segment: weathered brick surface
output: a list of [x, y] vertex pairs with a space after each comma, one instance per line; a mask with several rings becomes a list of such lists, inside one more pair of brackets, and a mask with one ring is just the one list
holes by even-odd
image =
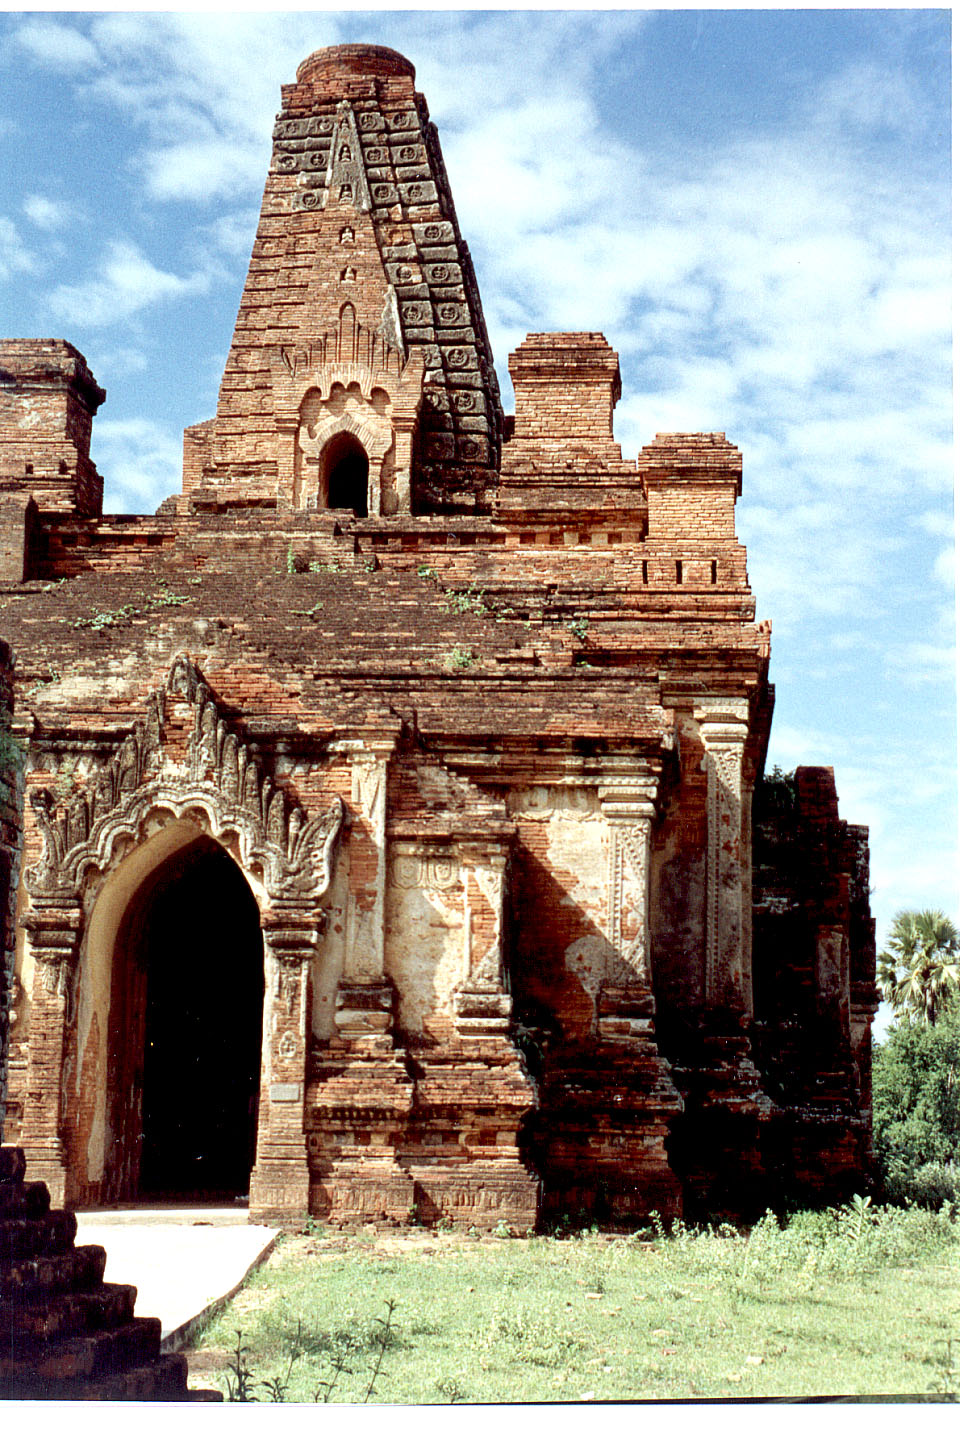
[[[762, 835], [754, 932], [751, 797], [763, 764], [772, 713], [769, 624], [758, 623], [734, 520], [742, 457], [723, 434], [660, 434], [632, 460], [612, 438], [620, 378], [617, 356], [599, 333], [529, 336], [510, 358], [518, 413], [504, 418], [471, 264], [457, 224], [438, 144], [408, 61], [377, 47], [348, 46], [310, 56], [284, 94], [255, 246], [215, 416], [185, 432], [183, 489], [150, 517], [107, 516], [78, 502], [55, 511], [17, 466], [9, 504], [37, 507], [24, 570], [17, 569], [25, 522], [3, 550], [2, 627], [20, 657], [15, 732], [29, 748], [12, 1116], [38, 1176], [67, 1200], [130, 1199], [138, 1190], [139, 1082], [151, 981], [134, 919], [199, 836], [213, 837], [236, 861], [260, 908], [264, 983], [261, 1079], [245, 1099], [259, 1114], [250, 1203], [263, 1217], [313, 1212], [341, 1223], [419, 1215], [519, 1227], [580, 1208], [619, 1219], [701, 1205], [749, 1210], [776, 1187], [826, 1193], [863, 1180], [873, 977], [863, 833], [836, 820], [823, 785], [800, 772], [801, 811]], [[766, 921], [770, 885], [813, 864], [820, 878], [775, 934]], [[826, 1036], [807, 1080], [789, 1086], [780, 1060], [812, 1024]], [[11, 385], [10, 435], [17, 444], [30, 394]], [[84, 370], [58, 341], [64, 396]], [[15, 342], [17, 374], [33, 373], [29, 342]], [[832, 1109], [811, 1101], [837, 1085], [846, 1098]], [[54, 406], [45, 422], [53, 455], [60, 421]]]
[[92, 419], [106, 394], [95, 382], [82, 355], [64, 340], [28, 340], [3, 340], [0, 357], [0, 494], [30, 491], [42, 510], [56, 514], [99, 515], [102, 504], [102, 480], [89, 458]]
[[22, 845], [22, 825], [21, 821], [23, 754], [11, 731], [13, 704], [13, 662], [10, 647], [0, 640], [0, 1140], [3, 1135], [9, 1064], [9, 1016], [15, 1002], [15, 978], [14, 974], [16, 899], [19, 880]]

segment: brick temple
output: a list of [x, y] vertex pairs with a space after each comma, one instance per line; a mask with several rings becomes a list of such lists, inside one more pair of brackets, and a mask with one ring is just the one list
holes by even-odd
[[164, 1196], [249, 1197], [253, 1217], [528, 1226], [567, 1215], [630, 1223], [648, 1214], [754, 1213], [768, 1203], [833, 1199], [864, 1185], [870, 1162], [870, 1026], [876, 1003], [866, 830], [841, 821], [830, 769], [762, 780], [772, 713], [769, 623], [758, 621], [735, 525], [742, 456], [722, 433], [658, 434], [632, 459], [612, 437], [621, 384], [617, 355], [600, 333], [531, 334], [509, 358], [516, 414], [504, 414], [470, 253], [460, 233], [437, 136], [408, 61], [389, 49], [351, 44], [311, 54], [283, 93], [259, 225], [215, 416], [185, 431], [182, 490], [151, 516], [102, 514], [102, 480], [89, 456], [92, 420], [106, 398], [82, 355], [64, 339], [0, 341], [0, 631], [16, 653], [16, 705], [3, 759], [22, 772], [22, 843], [10, 826], [0, 876], [10, 1031], [6, 1133], [59, 1205], [128, 1204]]

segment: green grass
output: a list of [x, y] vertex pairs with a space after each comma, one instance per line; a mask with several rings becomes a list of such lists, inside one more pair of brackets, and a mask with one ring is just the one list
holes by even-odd
[[[783, 1227], [769, 1216], [747, 1235], [727, 1227], [698, 1233], [681, 1227], [659, 1238], [598, 1235], [501, 1241], [421, 1231], [322, 1237], [289, 1236], [199, 1340], [194, 1383], [228, 1388], [228, 1358], [242, 1330], [245, 1362], [257, 1382], [289, 1375], [287, 1401], [311, 1401], [333, 1377], [332, 1401], [363, 1401], [379, 1352], [383, 1358], [371, 1400], [400, 1403], [614, 1400], [853, 1394], [895, 1395], [960, 1390], [958, 1358], [960, 1327], [960, 1224], [943, 1212], [850, 1209], [797, 1216]], [[395, 1301], [391, 1329], [383, 1336], [388, 1302]]]

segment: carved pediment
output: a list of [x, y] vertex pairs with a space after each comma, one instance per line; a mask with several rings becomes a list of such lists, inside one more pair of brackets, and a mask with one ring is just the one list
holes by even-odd
[[[344, 810], [339, 798], [324, 812], [311, 818], [276, 786], [227, 718], [193, 662], [184, 656], [175, 660], [166, 683], [148, 697], [144, 716], [94, 774], [87, 789], [60, 806], [49, 789], [35, 789], [29, 795], [45, 847], [40, 862], [27, 872], [27, 882], [35, 896], [75, 895], [88, 869], [106, 870], [122, 839], [140, 839], [147, 817], [160, 811], [181, 819], [194, 814], [217, 840], [236, 837], [244, 867], [259, 874], [273, 897], [319, 901], [330, 883], [332, 854]], [[170, 704], [184, 701], [194, 713], [185, 762], [168, 763], [164, 750], [164, 721]]]

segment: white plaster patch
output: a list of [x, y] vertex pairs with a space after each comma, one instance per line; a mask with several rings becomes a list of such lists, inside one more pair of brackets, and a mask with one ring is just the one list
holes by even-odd
[[98, 1182], [103, 1178], [106, 1141], [105, 1092], [103, 1104], [99, 1103], [99, 1092], [104, 1090], [101, 1077], [98, 1076], [98, 1101], [93, 1118], [87, 1150], [87, 1165], [88, 1177], [91, 1182]]
[[398, 990], [400, 1026], [412, 1033], [422, 1034], [428, 1017], [437, 1012], [453, 1016], [453, 990], [465, 977], [462, 894], [461, 889], [425, 890], [391, 887], [388, 895], [385, 969]]
[[547, 863], [552, 873], [563, 872], [564, 905], [581, 909], [601, 930], [605, 930], [607, 921], [608, 843], [607, 827], [596, 808], [592, 813], [556, 811], [546, 820], [547, 836]]

